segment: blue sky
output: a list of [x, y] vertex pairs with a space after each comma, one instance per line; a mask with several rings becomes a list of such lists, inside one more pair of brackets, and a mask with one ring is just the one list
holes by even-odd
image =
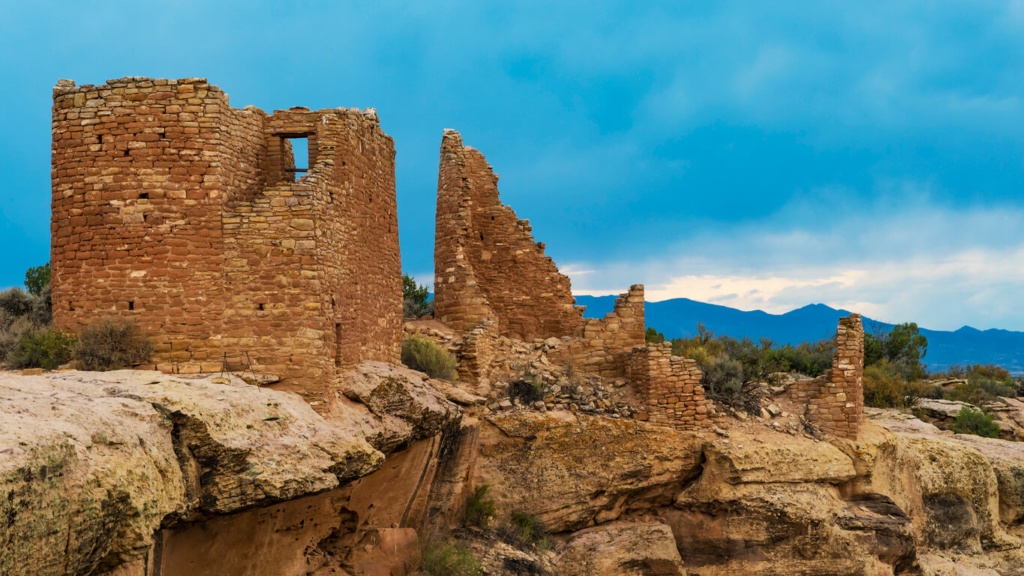
[[644, 282], [651, 301], [680, 296], [741, 308], [781, 312], [817, 301], [892, 322], [913, 321], [938, 330], [962, 326], [1024, 330], [1024, 70], [1024, 0], [993, 2], [523, 2], [237, 2], [0, 2], [0, 108], [4, 138], [0, 138], [0, 239], [7, 248], [0, 271], [0, 286], [20, 284], [25, 269], [49, 259], [49, 92], [59, 77], [95, 84], [120, 76], [206, 77], [229, 93], [233, 105], [265, 108], [358, 106], [378, 108], [384, 130], [396, 139], [400, 230], [404, 267], [424, 282], [431, 279], [438, 150], [443, 128], [460, 129], [466, 143], [481, 150], [499, 173], [503, 200], [534, 225], [535, 236], [570, 276], [578, 293], [607, 294]]

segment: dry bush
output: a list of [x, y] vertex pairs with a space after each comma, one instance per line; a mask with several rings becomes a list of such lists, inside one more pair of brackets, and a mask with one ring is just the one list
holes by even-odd
[[80, 333], [74, 356], [81, 369], [97, 371], [104, 371], [128, 368], [149, 362], [153, 351], [153, 344], [132, 321], [103, 319], [100, 323], [87, 326]]
[[438, 378], [451, 381], [454, 377], [456, 364], [456, 358], [431, 340], [413, 335], [409, 335], [403, 342], [401, 354], [401, 363], [414, 370], [424, 372], [432, 378]]
[[11, 367], [18, 369], [33, 368], [40, 368], [52, 370], [70, 361], [75, 344], [75, 336], [50, 328], [31, 327], [20, 335], [17, 341], [8, 353], [6, 358]]

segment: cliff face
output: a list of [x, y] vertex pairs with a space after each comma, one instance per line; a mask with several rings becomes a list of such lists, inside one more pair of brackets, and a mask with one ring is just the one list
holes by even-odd
[[[318, 415], [297, 395], [261, 389], [230, 378], [169, 376], [152, 372], [62, 373], [40, 376], [0, 375], [0, 574], [152, 575], [393, 576], [417, 574], [422, 539], [445, 532], [477, 555], [488, 574], [641, 575], [1009, 575], [1022, 574], [1021, 529], [1024, 512], [1024, 448], [1013, 442], [954, 435], [895, 412], [871, 411], [857, 440], [823, 439], [754, 419], [711, 432], [687, 432], [608, 415], [520, 409], [490, 412], [475, 397], [406, 369], [366, 362], [335, 383], [342, 393]], [[475, 488], [489, 484], [497, 515], [488, 528], [463, 527], [465, 503]], [[551, 549], [518, 541], [504, 528], [513, 514], [535, 517], [551, 534]]]
[[[131, 574], [195, 574], [198, 565], [211, 574], [299, 574], [327, 557], [320, 549], [324, 541], [341, 533], [364, 534], [383, 513], [343, 515], [344, 505], [356, 511], [372, 507], [367, 486], [392, 486], [396, 469], [410, 470], [410, 477], [420, 479], [437, 454], [441, 429], [457, 424], [462, 413], [414, 372], [395, 368], [380, 371], [369, 365], [361, 373], [362, 391], [376, 400], [365, 405], [340, 399], [329, 420], [321, 417], [297, 395], [260, 389], [230, 377], [187, 377], [135, 371], [101, 373], [71, 372], [38, 376], [0, 375], [0, 495], [0, 574], [100, 574], [112, 569]], [[403, 412], [378, 417], [379, 405], [404, 406]], [[392, 459], [384, 471], [385, 453], [400, 447], [411, 447]], [[397, 489], [402, 495], [417, 494], [415, 485]], [[270, 551], [253, 543], [269, 543], [280, 540]], [[262, 572], [244, 568], [252, 563], [266, 567]], [[339, 526], [352, 523], [348, 533]]]

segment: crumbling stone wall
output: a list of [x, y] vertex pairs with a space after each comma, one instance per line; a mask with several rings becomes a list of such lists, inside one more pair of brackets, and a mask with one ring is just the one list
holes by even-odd
[[671, 343], [666, 342], [635, 348], [629, 356], [628, 377], [635, 390], [648, 405], [648, 417], [651, 422], [672, 427], [681, 430], [698, 430], [712, 425], [709, 415], [708, 405], [701, 382], [702, 373], [693, 359], [673, 357]]
[[441, 149], [435, 234], [435, 317], [459, 332], [472, 331], [482, 320], [494, 321], [500, 334], [526, 340], [580, 335], [584, 324], [582, 307], [576, 307], [568, 277], [560, 273], [551, 258], [544, 255], [544, 244], [534, 241], [528, 220], [520, 220], [512, 209], [500, 203], [497, 185], [498, 177], [480, 152], [463, 144], [459, 132], [445, 129]]
[[613, 311], [602, 318], [587, 318], [584, 325], [583, 336], [572, 349], [574, 359], [584, 371], [607, 377], [624, 376], [627, 367], [628, 356], [633, 349], [645, 344], [644, 285], [637, 284], [630, 287], [629, 291], [620, 295], [616, 300]]
[[826, 432], [845, 438], [855, 438], [864, 420], [863, 372], [864, 350], [864, 337], [862, 317], [858, 314], [852, 314], [848, 317], [840, 319], [836, 337], [836, 350], [831, 368], [826, 375], [813, 379], [797, 382], [793, 395], [796, 401], [807, 405], [807, 419]]
[[[268, 114], [254, 107], [231, 109], [227, 94], [203, 79], [168, 80], [130, 77], [81, 87], [63, 79], [54, 89], [52, 167], [52, 246], [54, 321], [57, 327], [74, 331], [110, 315], [132, 318], [155, 340], [158, 367], [171, 371], [192, 372], [247, 367], [285, 377], [283, 387], [298, 390], [313, 402], [322, 397], [334, 372], [362, 360], [398, 361], [401, 332], [401, 271], [395, 198], [393, 141], [381, 131], [375, 110], [295, 108]], [[311, 167], [307, 175], [295, 182], [294, 161], [287, 138], [309, 138]]]

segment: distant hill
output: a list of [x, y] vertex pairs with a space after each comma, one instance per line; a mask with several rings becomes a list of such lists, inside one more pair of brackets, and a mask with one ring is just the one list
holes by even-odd
[[[850, 314], [845, 310], [838, 310], [822, 304], [813, 304], [779, 315], [758, 311], [743, 311], [681, 298], [657, 302], [647, 302], [645, 307], [646, 323], [669, 338], [695, 335], [697, 323], [701, 322], [718, 335], [728, 335], [736, 338], [749, 337], [755, 339], [765, 336], [779, 343], [797, 344], [804, 341], [816, 341], [833, 335], [839, 318]], [[1024, 374], [1024, 332], [991, 329], [983, 331], [966, 326], [952, 332], [921, 329], [929, 344], [925, 362], [932, 371], [943, 370], [952, 364], [975, 363], [1000, 365], [1016, 374]], [[613, 310], [615, 296], [576, 296], [577, 303], [587, 306], [586, 316], [599, 318]], [[866, 328], [872, 320], [865, 317]]]

